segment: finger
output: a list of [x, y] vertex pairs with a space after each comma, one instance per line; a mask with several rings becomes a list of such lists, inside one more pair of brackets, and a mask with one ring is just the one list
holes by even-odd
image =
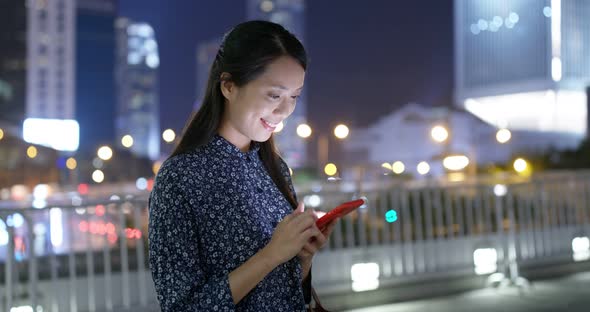
[[297, 207], [295, 211], [299, 213], [303, 213], [305, 210], [304, 203], [302, 202], [300, 202]]
[[288, 223], [292, 221], [296, 215], [292, 213], [293, 214], [290, 214], [284, 217], [280, 222], [283, 222]]
[[309, 208], [311, 209], [307, 209], [306, 212], [310, 211], [308, 212], [313, 215], [315, 221], [316, 220], [318, 219], [318, 215], [317, 214], [313, 208]]
[[301, 204], [298, 204], [297, 208], [292, 211], [289, 215], [293, 219], [298, 216], [304, 213], [303, 209], [304, 209], [303, 203], [299, 203]]
[[312, 254], [314, 250], [314, 249], [311, 243], [308, 242], [304, 244], [300, 252], [303, 253], [307, 253]]
[[293, 221], [293, 226], [297, 229], [299, 233], [303, 232], [306, 229], [315, 225], [315, 220], [312, 215], [305, 213], [294, 217]]
[[310, 227], [304, 231], [303, 232], [301, 236], [302, 239], [303, 237], [303, 242], [306, 243], [313, 237], [315, 238], [316, 237], [319, 235], [321, 235], [321, 232], [316, 228], [318, 227]]
[[311, 242], [312, 243], [310, 244], [314, 246], [314, 248], [319, 249], [324, 246], [327, 241], [327, 239], [320, 231], [320, 234], [314, 237], [316, 239]]
[[304, 245], [303, 250], [311, 255], [313, 255], [317, 252], [319, 248], [313, 244], [307, 243], [308, 244]]

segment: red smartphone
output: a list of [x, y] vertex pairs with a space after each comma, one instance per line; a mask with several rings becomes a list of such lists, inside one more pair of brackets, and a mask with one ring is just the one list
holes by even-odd
[[344, 203], [333, 209], [317, 220], [316, 223], [317, 227], [322, 231], [326, 226], [329, 223], [333, 220], [344, 216], [366, 203], [363, 199], [359, 199]]

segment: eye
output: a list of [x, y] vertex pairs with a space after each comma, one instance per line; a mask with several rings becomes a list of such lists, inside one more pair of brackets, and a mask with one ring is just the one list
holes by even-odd
[[296, 100], [296, 99], [300, 97], [300, 95], [296, 95], [291, 97]]
[[272, 94], [267, 95], [270, 96], [268, 97], [274, 100], [276, 100], [280, 98], [280, 95]]

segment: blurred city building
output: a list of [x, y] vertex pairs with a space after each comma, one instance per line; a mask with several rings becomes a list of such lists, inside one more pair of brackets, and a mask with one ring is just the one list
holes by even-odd
[[[50, 181], [40, 180], [34, 183], [59, 182], [63, 183], [92, 182], [93, 171], [104, 169], [105, 181], [118, 181], [151, 175], [153, 163], [149, 160], [159, 157], [159, 114], [156, 71], [159, 61], [153, 29], [149, 25], [121, 19], [116, 22], [116, 0], [59, 0], [54, 1], [11, 1], [2, 3], [2, 23], [0, 75], [0, 139], [4, 138], [3, 151], [2, 181], [9, 181], [13, 184], [30, 184], [36, 181], [33, 173], [46, 176]], [[115, 151], [115, 158], [101, 165], [96, 156], [97, 149], [102, 145], [111, 145]], [[132, 136], [132, 145], [121, 140], [124, 135]], [[75, 153], [69, 167], [65, 161]], [[115, 139], [123, 146], [113, 146]]]
[[75, 83], [76, 75], [75, 61], [76, 55], [76, 2], [72, 0], [61, 0], [56, 2], [40, 1], [18, 1], [27, 4], [27, 69], [26, 92], [26, 114], [23, 126], [23, 134], [25, 141], [54, 148], [58, 150], [71, 151], [77, 150], [79, 145], [79, 125], [76, 120], [76, 87]]
[[115, 0], [60, 0], [55, 2], [43, 1], [27, 1], [27, 51], [26, 118], [23, 124], [23, 136], [26, 141], [51, 147], [63, 151], [74, 151], [80, 149], [94, 149], [98, 143], [113, 141], [114, 135], [115, 86], [114, 82], [115, 40], [114, 22], [116, 13]]
[[27, 71], [26, 60], [27, 62], [27, 51], [26, 47], [27, 43], [27, 20], [26, 15], [27, 11], [25, 6], [24, 1], [2, 1], [0, 4], [0, 91], [0, 119], [13, 125], [21, 125], [24, 118], [25, 110], [25, 98]]
[[[305, 0], [247, 0], [247, 20], [266, 20], [280, 24], [293, 33], [305, 44]], [[275, 139], [282, 155], [290, 166], [295, 168], [303, 166], [308, 163], [307, 148], [306, 141], [297, 135], [296, 130], [299, 124], [306, 122], [307, 110], [307, 99], [305, 86], [297, 102], [296, 108], [292, 115], [284, 123], [284, 128], [279, 132], [275, 133]]]
[[580, 139], [585, 135], [587, 124], [587, 105], [585, 88], [590, 82], [590, 9], [590, 1], [548, 1], [526, 0], [456, 0], [454, 4], [455, 10], [455, 99], [457, 104], [493, 126], [515, 130], [526, 130], [540, 133], [563, 133], [566, 137], [572, 135]]
[[160, 153], [159, 99], [158, 94], [158, 73], [159, 61], [158, 46], [153, 28], [147, 23], [135, 22], [125, 18], [120, 18], [116, 20], [117, 36], [117, 48], [116, 75], [118, 103], [116, 118], [116, 134], [117, 144], [123, 148], [128, 148], [134, 153], [154, 160], [158, 158]]
[[[30, 144], [22, 140], [20, 136], [7, 131], [3, 131], [0, 140], [0, 175], [0, 188], [9, 188], [15, 185], [24, 185], [27, 189], [32, 189], [35, 185], [45, 183], [57, 183], [60, 177], [59, 166], [58, 159], [59, 161], [58, 151], [43, 146]], [[65, 161], [63, 165], [65, 168]]]
[[[549, 133], [540, 137], [535, 131], [518, 130], [512, 131], [509, 140], [503, 144], [499, 142], [497, 136], [499, 129], [483, 121], [466, 111], [455, 108], [439, 107], [431, 107], [410, 103], [382, 118], [369, 127], [362, 129], [352, 129], [349, 138], [343, 142], [346, 158], [344, 162], [348, 168], [364, 164], [381, 171], [380, 167], [385, 163], [393, 167], [395, 162], [403, 163], [403, 173], [419, 177], [418, 167], [420, 163], [425, 162], [429, 169], [425, 175], [439, 176], [445, 173], [444, 160], [447, 156], [466, 156], [470, 164], [479, 167], [494, 164], [505, 164], [517, 155], [541, 153], [551, 148], [560, 149], [575, 148], [579, 142], [576, 136], [564, 136], [559, 133]], [[437, 126], [443, 133], [441, 138], [435, 138]], [[396, 170], [401, 170], [399, 163]]]

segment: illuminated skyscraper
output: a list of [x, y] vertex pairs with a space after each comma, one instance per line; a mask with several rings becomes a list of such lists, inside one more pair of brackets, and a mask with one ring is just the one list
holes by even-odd
[[117, 33], [117, 62], [116, 71], [118, 91], [116, 126], [116, 135], [118, 144], [122, 144], [121, 139], [129, 134], [133, 140], [130, 148], [133, 153], [155, 160], [159, 157], [160, 147], [158, 80], [158, 73], [159, 61], [158, 46], [153, 28], [146, 23], [136, 23], [124, 18], [120, 18], [116, 21]]
[[56, 1], [27, 1], [27, 69], [26, 92], [26, 119], [23, 125], [23, 136], [26, 141], [48, 146], [60, 150], [75, 151], [79, 146], [79, 129], [75, 114], [75, 55], [76, 35], [75, 29], [76, 9], [76, 0], [58, 0]]
[[590, 82], [590, 2], [579, 0], [455, 0], [455, 64], [456, 68], [455, 95], [457, 103], [490, 124], [513, 129], [563, 133], [581, 137], [585, 134], [587, 121], [587, 109], [585, 88]]
[[27, 1], [27, 82], [26, 119], [23, 124], [23, 136], [26, 141], [48, 146], [58, 150], [73, 151], [80, 149], [90, 150], [103, 143], [110, 143], [114, 138], [115, 85], [114, 80], [115, 40], [114, 22], [116, 14], [115, 0], [57, 0], [55, 1]]

